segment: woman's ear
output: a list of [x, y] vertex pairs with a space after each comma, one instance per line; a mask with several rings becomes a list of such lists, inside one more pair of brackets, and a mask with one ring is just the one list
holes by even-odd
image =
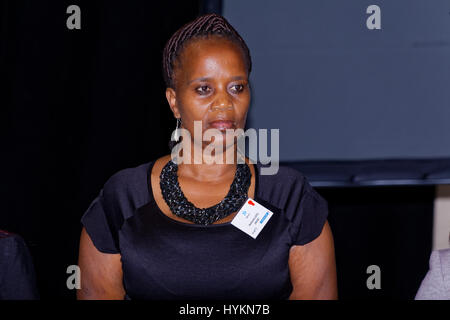
[[166, 98], [173, 113], [176, 119], [181, 117], [176, 102], [176, 93], [174, 89], [172, 88], [166, 88]]

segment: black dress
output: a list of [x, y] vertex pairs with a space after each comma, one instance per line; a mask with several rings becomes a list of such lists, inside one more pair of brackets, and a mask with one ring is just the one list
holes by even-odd
[[289, 248], [294, 245], [304, 245], [320, 235], [328, 214], [328, 204], [311, 186], [301, 173], [292, 168], [281, 166], [276, 175], [261, 175], [261, 163], [256, 164], [255, 200], [274, 213], [255, 240], [230, 223], [214, 224], [206, 226], [181, 222], [170, 218], [161, 211], [154, 200], [150, 180], [154, 160], [134, 168], [122, 169], [109, 179], [84, 214], [81, 221], [97, 249], [103, 253], [121, 254], [123, 273], [123, 283], [126, 293], [125, 299], [157, 299], [161, 300], [192, 299], [287, 299], [292, 291], [288, 265]]

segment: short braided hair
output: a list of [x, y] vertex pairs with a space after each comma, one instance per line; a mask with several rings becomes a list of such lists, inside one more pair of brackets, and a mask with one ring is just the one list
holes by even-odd
[[242, 50], [247, 70], [248, 75], [250, 75], [252, 64], [249, 50], [245, 42], [238, 33], [223, 16], [213, 13], [200, 16], [191, 22], [186, 24], [176, 31], [166, 43], [163, 53], [163, 76], [167, 87], [175, 88], [174, 75], [175, 62], [179, 57], [182, 50], [188, 42], [194, 39], [205, 38], [213, 36], [223, 37], [238, 45]]

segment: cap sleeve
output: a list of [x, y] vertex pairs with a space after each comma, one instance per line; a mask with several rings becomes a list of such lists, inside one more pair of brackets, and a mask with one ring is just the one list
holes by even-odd
[[98, 195], [92, 202], [82, 217], [81, 222], [93, 242], [94, 246], [101, 252], [115, 254], [120, 252], [118, 241], [118, 231], [120, 228], [122, 218], [119, 213], [114, 203], [116, 199], [110, 189], [111, 189], [107, 182]]
[[328, 202], [310, 186], [306, 179], [304, 181], [303, 191], [298, 199], [292, 199], [292, 203], [287, 209], [292, 211], [287, 213], [291, 218], [291, 227], [292, 245], [304, 245], [316, 239], [320, 235], [328, 216]]

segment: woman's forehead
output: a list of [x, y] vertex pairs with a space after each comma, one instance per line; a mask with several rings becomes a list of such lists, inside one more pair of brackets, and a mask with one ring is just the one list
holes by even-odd
[[176, 68], [176, 72], [181, 76], [184, 81], [189, 81], [195, 78], [212, 76], [212, 77], [221, 75], [225, 77], [229, 76], [246, 75], [246, 70], [244, 58], [242, 51], [239, 46], [229, 40], [221, 38], [211, 38], [207, 39], [200, 39], [188, 44], [183, 50], [179, 60], [179, 64]]

